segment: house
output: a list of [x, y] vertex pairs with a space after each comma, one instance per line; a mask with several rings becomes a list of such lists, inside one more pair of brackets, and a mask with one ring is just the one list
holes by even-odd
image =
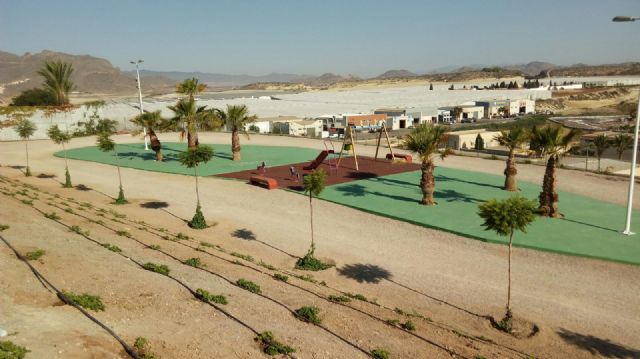
[[447, 133], [448, 139], [447, 147], [456, 150], [475, 149], [475, 142], [478, 135], [483, 139], [485, 148], [497, 147], [499, 144], [494, 138], [501, 133], [498, 131], [488, 131], [484, 129], [477, 129], [473, 130], [451, 132]]
[[453, 107], [442, 107], [437, 109], [437, 113], [436, 117], [437, 119], [437, 123], [441, 123], [448, 124], [455, 123], [454, 112]]
[[323, 128], [323, 124], [322, 120], [318, 119], [304, 119], [306, 120], [283, 121], [272, 122], [273, 133], [274, 132], [296, 136], [319, 137], [322, 135]]
[[439, 123], [451, 123], [472, 121], [474, 122], [484, 117], [484, 107], [478, 106], [473, 102], [469, 103], [465, 103], [461, 105], [457, 106], [442, 107], [438, 108], [437, 115]]
[[247, 131], [255, 132], [260, 133], [270, 133], [271, 131], [271, 123], [273, 122], [267, 119], [259, 119], [251, 123], [244, 126], [244, 130]]
[[382, 109], [378, 109], [374, 110], [374, 114], [378, 115], [379, 114], [384, 114], [388, 116], [386, 117], [396, 117], [404, 115], [406, 115], [406, 111], [405, 109], [397, 108], [380, 108]]
[[514, 116], [521, 114], [529, 114], [535, 112], [535, 100], [525, 99], [514, 100], [506, 99], [503, 100], [476, 101], [475, 104], [484, 108], [483, 118], [505, 117]]

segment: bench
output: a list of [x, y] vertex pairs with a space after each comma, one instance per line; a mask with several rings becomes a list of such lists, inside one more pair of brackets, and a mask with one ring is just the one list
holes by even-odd
[[400, 153], [394, 154], [388, 153], [386, 156], [387, 159], [391, 159], [394, 157], [397, 159], [403, 159], [406, 161], [404, 162], [411, 163], [412, 161], [412, 155], [410, 154], [402, 154]]
[[269, 178], [264, 176], [260, 176], [256, 175], [257, 176], [251, 176], [250, 179], [250, 183], [264, 187], [270, 190], [272, 189], [276, 189], [278, 188], [278, 184], [276, 180], [272, 178]]

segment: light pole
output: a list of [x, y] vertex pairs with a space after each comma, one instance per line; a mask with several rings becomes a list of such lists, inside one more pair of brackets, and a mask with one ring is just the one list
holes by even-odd
[[[139, 72], [139, 64], [143, 62], [143, 60], [138, 60], [136, 61], [130, 61], [130, 63], [135, 65], [136, 67], [137, 82], [137, 86], [139, 97], [139, 106], [140, 114], [143, 114], [144, 112], [142, 101], [141, 86], [141, 84]], [[149, 150], [148, 145], [147, 135], [146, 133], [146, 129], [143, 125], [143, 134], [144, 138], [145, 150]]]
[[[625, 228], [622, 233], [626, 235], [631, 235], [635, 234], [631, 230], [632, 206], [634, 189], [636, 168], [636, 163], [638, 147], [638, 142], [640, 122], [640, 94], [639, 96], [636, 114], [636, 120], [634, 134], [634, 138], [633, 149], [630, 173], [630, 177], [628, 193], [628, 197], [626, 219]], [[640, 19], [640, 17], [617, 16], [612, 19], [613, 22], [633, 22]]]

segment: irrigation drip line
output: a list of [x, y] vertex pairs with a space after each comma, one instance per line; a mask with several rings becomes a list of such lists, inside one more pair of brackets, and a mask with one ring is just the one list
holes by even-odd
[[55, 292], [58, 298], [66, 304], [70, 305], [80, 311], [84, 315], [103, 329], [115, 339], [123, 348], [131, 358], [137, 359], [141, 359], [133, 348], [132, 348], [111, 329], [89, 313], [83, 308], [68, 298], [65, 294], [60, 291], [45, 277], [29, 263], [27, 259], [20, 254], [1, 234], [0, 239], [13, 251], [17, 258], [27, 265], [41, 283], [46, 284], [48, 290]]
[[[308, 293], [318, 298], [326, 301], [332, 304], [336, 304], [355, 311], [372, 319], [395, 328], [439, 349], [445, 351], [451, 355], [463, 356], [429, 339], [412, 332], [391, 324], [381, 318], [362, 310], [343, 303], [335, 302], [311, 290], [289, 282], [283, 282], [283, 283]], [[174, 241], [185, 247], [201, 252], [218, 259], [247, 268], [259, 273], [271, 277], [271, 274], [262, 270], [238, 261], [233, 261], [209, 252], [204, 249], [193, 247], [179, 241]], [[123, 219], [131, 224], [142, 226], [151, 230], [143, 230], [162, 239], [166, 240], [162, 235], [171, 235], [170, 233], [159, 230], [144, 221], [138, 222], [125, 217], [121, 218], [113, 211], [108, 211], [118, 220]], [[485, 340], [472, 336], [466, 336], [467, 339], [502, 348], [524, 356], [529, 358], [529, 355], [516, 349], [489, 340]], [[357, 349], [370, 356], [371, 354], [340, 336], [340, 335], [321, 325], [315, 325], [335, 336], [349, 345]], [[295, 316], [295, 312], [282, 303], [272, 298], [266, 296], [262, 294], [254, 293], [259, 296], [281, 306], [290, 312]], [[93, 220], [74, 211], [70, 213], [85, 219], [90, 222], [98, 224], [112, 231], [118, 233], [115, 229]], [[222, 275], [200, 267], [195, 267], [222, 279], [234, 286], [238, 285]], [[448, 325], [427, 321], [427, 323], [443, 329], [455, 332], [455, 328], [453, 329]], [[201, 299], [199, 295], [192, 290], [185, 284], [174, 278], [172, 278], [182, 285], [193, 294], [196, 298]], [[184, 264], [180, 259], [162, 250], [157, 250], [174, 260]], [[128, 235], [127, 238], [132, 239], [143, 246], [148, 247], [145, 243]], [[394, 282], [393, 283], [422, 295], [422, 293], [398, 283]], [[348, 294], [336, 288], [324, 285], [328, 288], [342, 294]], [[226, 314], [241, 324], [246, 326], [245, 323], [227, 313]], [[92, 207], [89, 207], [102, 214], [108, 213], [103, 209], [96, 210]], [[219, 310], [224, 311], [211, 303], [205, 302]], [[56, 208], [66, 210], [58, 206], [46, 203]], [[298, 276], [287, 271], [282, 272], [295, 276]], [[485, 318], [474, 313], [470, 313], [483, 319]], [[385, 306], [378, 306], [389, 310], [393, 310]], [[268, 246], [282, 252], [283, 251], [269, 245]], [[453, 306], [456, 308], [466, 312], [466, 310]], [[247, 327], [249, 329], [257, 333], [253, 328]], [[40, 191], [32, 186], [32, 189]], [[142, 230], [141, 228], [137, 227], [135, 229]], [[75, 200], [71, 202], [78, 204]], [[64, 223], [60, 223], [67, 227]]]

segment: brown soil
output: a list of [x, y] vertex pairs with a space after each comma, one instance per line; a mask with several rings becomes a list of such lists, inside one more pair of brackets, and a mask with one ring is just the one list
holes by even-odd
[[[337, 267], [313, 274], [314, 283], [293, 276], [310, 274], [292, 269], [298, 256], [305, 253], [309, 245], [308, 199], [286, 191], [266, 191], [238, 182], [211, 177], [200, 179], [202, 207], [209, 223], [218, 224], [203, 231], [190, 230], [183, 220], [193, 215], [195, 196], [192, 177], [122, 169], [125, 191], [131, 203], [120, 207], [111, 204], [117, 191], [117, 179], [111, 166], [70, 160], [71, 177], [80, 188], [63, 190], [58, 180], [64, 177], [64, 161], [50, 155], [59, 148], [45, 140], [30, 143], [33, 177], [25, 178], [18, 169], [0, 166], [0, 223], [12, 226], [1, 234], [23, 253], [40, 247], [48, 252], [33, 265], [60, 289], [101, 296], [106, 308], [94, 315], [131, 344], [139, 335], [148, 338], [152, 349], [164, 358], [247, 358], [266, 357], [254, 341], [255, 331], [271, 330], [279, 341], [297, 347], [296, 358], [360, 358], [373, 348], [384, 347], [396, 358], [521, 358], [529, 355], [542, 358], [638, 357], [640, 294], [637, 285], [640, 275], [638, 267], [519, 249], [514, 252], [513, 312], [517, 320], [538, 325], [540, 331], [532, 337], [517, 338], [494, 329], [488, 317], [501, 318], [506, 298], [506, 248], [383, 218], [323, 201], [314, 202], [317, 256], [334, 260]], [[33, 358], [103, 358], [124, 357], [123, 351], [113, 339], [73, 308], [61, 304], [4, 245], [0, 245], [0, 326], [12, 334], [9, 339], [30, 349]], [[577, 172], [558, 170], [560, 189], [616, 203], [623, 203], [627, 184]], [[193, 290], [200, 288], [226, 296], [230, 303], [215, 308], [198, 300], [174, 279], [141, 269], [135, 262], [152, 262], [169, 266], [172, 275]], [[454, 156], [437, 164], [498, 174], [503, 170], [504, 162]], [[320, 148], [320, 141], [252, 136], [252, 143]], [[2, 143], [2, 165], [20, 166], [24, 159], [23, 143]], [[323, 328], [299, 321], [290, 311], [310, 305], [319, 307]], [[519, 180], [539, 181], [544, 168], [519, 164]], [[372, 302], [331, 303], [327, 297], [359, 292]], [[252, 294], [232, 284], [242, 277], [260, 285], [263, 295]], [[231, 137], [223, 134], [201, 134], [203, 142], [224, 143]], [[181, 264], [184, 260], [198, 256], [207, 268], [200, 269]], [[417, 329], [411, 333], [385, 321], [413, 322]], [[95, 138], [73, 139], [72, 147], [91, 145]], [[88, 239], [69, 230], [74, 224], [89, 232]], [[89, 240], [119, 246], [121, 255]], [[271, 279], [275, 272], [289, 276], [288, 284]], [[45, 218], [42, 213], [56, 212], [60, 217], [59, 223]], [[373, 149], [361, 145], [359, 154], [371, 156]], [[36, 178], [39, 173], [57, 174], [57, 178]], [[252, 255], [254, 262], [239, 258], [236, 254]], [[138, 141], [129, 137], [117, 136], [119, 142]], [[175, 240], [180, 232], [192, 238]], [[164, 140], [178, 134], [162, 134]], [[33, 206], [21, 202], [33, 199]]]

